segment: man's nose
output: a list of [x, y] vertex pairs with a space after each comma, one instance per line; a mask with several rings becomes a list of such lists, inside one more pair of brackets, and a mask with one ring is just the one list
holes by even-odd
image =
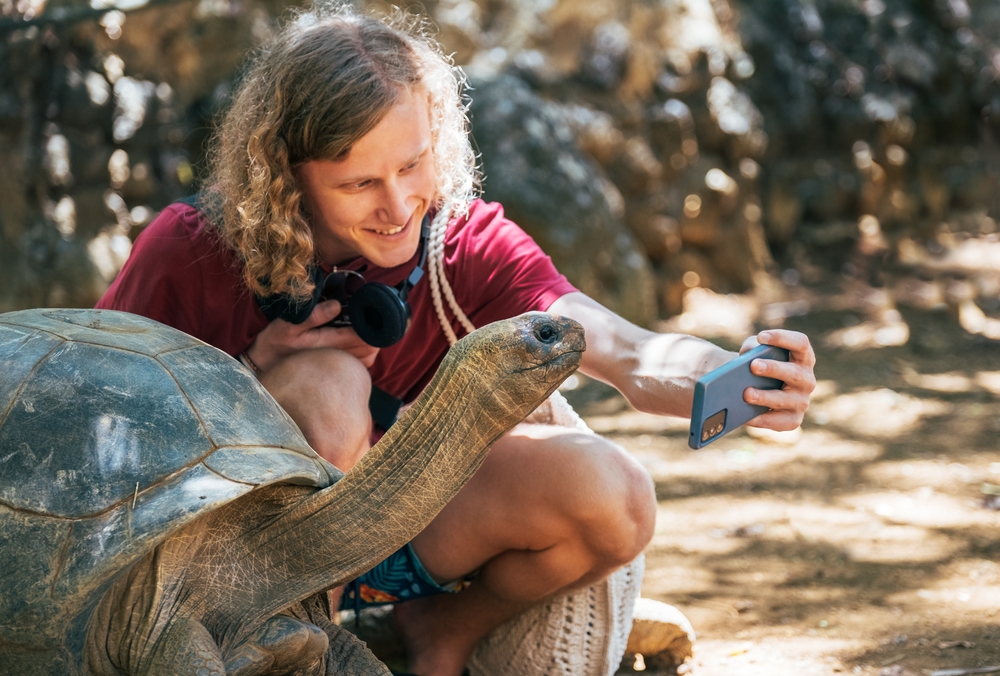
[[405, 224], [410, 215], [412, 210], [407, 204], [407, 194], [402, 183], [397, 181], [387, 184], [382, 207], [383, 217], [387, 223], [394, 225], [400, 226]]

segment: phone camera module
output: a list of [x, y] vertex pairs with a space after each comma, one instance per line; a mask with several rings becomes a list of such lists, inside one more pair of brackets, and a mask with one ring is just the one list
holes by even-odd
[[703, 443], [722, 433], [725, 428], [727, 413], [727, 409], [724, 409], [706, 419], [702, 427], [701, 436], [701, 442]]

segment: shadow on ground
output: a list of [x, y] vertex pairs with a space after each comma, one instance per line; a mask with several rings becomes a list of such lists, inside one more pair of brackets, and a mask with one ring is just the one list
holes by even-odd
[[691, 671], [699, 676], [851, 673], [875, 676], [926, 674], [938, 669], [1000, 665], [1000, 562], [1000, 513], [989, 508], [994, 484], [1000, 484], [1000, 459], [996, 451], [1000, 420], [1000, 344], [963, 332], [954, 320], [932, 313], [907, 313], [910, 338], [904, 345], [852, 350], [824, 346], [823, 337], [844, 324], [838, 313], [816, 312], [787, 324], [810, 335], [817, 346], [819, 385], [805, 425], [799, 433], [774, 439], [737, 432], [698, 452], [686, 448], [687, 423], [638, 414], [610, 389], [588, 381], [567, 395], [593, 428], [622, 444], [649, 469], [655, 480], [660, 504], [656, 534], [648, 549], [643, 594], [678, 606], [691, 619], [699, 635]]

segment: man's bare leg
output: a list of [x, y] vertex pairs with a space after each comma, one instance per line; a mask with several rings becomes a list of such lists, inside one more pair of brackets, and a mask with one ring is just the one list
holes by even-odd
[[619, 447], [599, 437], [550, 426], [521, 425], [496, 444], [479, 472], [412, 545], [430, 574], [439, 581], [451, 581], [479, 568], [480, 572], [470, 589], [456, 595], [447, 594], [396, 605], [396, 617], [408, 649], [411, 671], [422, 676], [459, 676], [477, 642], [507, 619], [547, 597], [592, 583], [638, 556], [651, 537], [655, 519], [655, 496], [649, 475]]
[[371, 387], [370, 376], [361, 362], [344, 351], [332, 349], [318, 349], [299, 352], [283, 359], [261, 376], [261, 383], [296, 423], [308, 442], [317, 453], [346, 473], [369, 450], [372, 425], [368, 404]]

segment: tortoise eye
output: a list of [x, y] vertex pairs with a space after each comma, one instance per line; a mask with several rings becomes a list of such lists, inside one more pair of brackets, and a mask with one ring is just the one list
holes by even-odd
[[535, 331], [535, 335], [542, 343], [547, 344], [555, 343], [559, 338], [559, 331], [551, 324], [546, 323], [539, 327]]

